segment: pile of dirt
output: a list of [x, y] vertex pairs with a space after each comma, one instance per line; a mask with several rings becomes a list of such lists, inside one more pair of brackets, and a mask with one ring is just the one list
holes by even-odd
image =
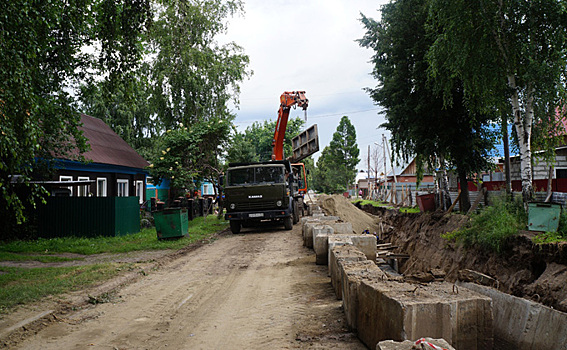
[[405, 275], [417, 275], [440, 269], [446, 272], [446, 280], [453, 282], [459, 278], [459, 271], [466, 269], [473, 270], [492, 277], [497, 281], [495, 287], [503, 292], [535, 301], [567, 313], [567, 291], [564, 287], [567, 283], [567, 243], [536, 245], [532, 240], [535, 233], [524, 231], [508, 240], [502, 253], [490, 252], [479, 247], [466, 248], [456, 243], [450, 243], [440, 235], [456, 230], [466, 224], [470, 218], [458, 214], [446, 215], [441, 212], [426, 214], [404, 214], [388, 212], [381, 218], [393, 228], [386, 237], [387, 241], [398, 247], [398, 252], [409, 254], [410, 258], [399, 269]]
[[328, 215], [337, 216], [343, 221], [351, 223], [356, 234], [357, 233], [361, 233], [367, 229], [370, 233], [379, 232], [379, 219], [368, 214], [360, 210], [351, 203], [348, 199], [341, 195], [325, 195], [323, 194], [318, 196], [318, 204]]

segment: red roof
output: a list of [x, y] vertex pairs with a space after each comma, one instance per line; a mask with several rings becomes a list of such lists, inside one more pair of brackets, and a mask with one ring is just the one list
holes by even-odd
[[91, 150], [83, 154], [86, 159], [98, 163], [115, 165], [136, 168], [144, 168], [150, 164], [132, 148], [103, 121], [97, 118], [82, 114], [80, 119], [83, 125], [78, 128], [83, 131], [83, 135], [88, 139], [87, 143], [91, 145]]

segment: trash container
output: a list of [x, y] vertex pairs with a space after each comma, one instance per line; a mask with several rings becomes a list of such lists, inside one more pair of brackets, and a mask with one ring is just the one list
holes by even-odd
[[415, 197], [419, 208], [421, 212], [434, 211], [435, 209], [435, 194], [430, 194], [419, 195]]
[[533, 231], [553, 232], [557, 231], [562, 208], [560, 204], [547, 202], [530, 202], [528, 205], [528, 230]]
[[188, 213], [187, 209], [181, 208], [168, 208], [162, 211], [153, 212], [154, 221], [158, 239], [171, 238], [177, 238], [185, 236], [188, 231]]

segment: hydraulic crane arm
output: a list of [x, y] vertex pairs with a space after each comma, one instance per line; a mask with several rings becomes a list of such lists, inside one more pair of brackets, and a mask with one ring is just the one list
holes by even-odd
[[289, 114], [291, 107], [300, 106], [305, 112], [308, 106], [308, 100], [305, 96], [305, 91], [293, 91], [291, 92], [284, 92], [280, 97], [280, 107], [278, 113], [278, 118], [276, 126], [272, 145], [273, 147], [272, 160], [283, 160], [284, 156], [283, 151], [283, 146], [288, 120]]

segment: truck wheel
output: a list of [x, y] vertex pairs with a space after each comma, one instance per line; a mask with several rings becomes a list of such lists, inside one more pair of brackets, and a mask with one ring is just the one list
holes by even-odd
[[294, 200], [293, 209], [293, 214], [292, 212], [293, 218], [293, 224], [295, 224], [299, 222], [299, 207], [297, 202], [295, 201]]
[[293, 220], [291, 216], [287, 217], [285, 217], [283, 221], [284, 222], [284, 226], [286, 230], [292, 230], [293, 226]]
[[240, 221], [236, 220], [230, 220], [230, 228], [233, 234], [237, 234], [239, 233], [241, 229], [241, 225]]

